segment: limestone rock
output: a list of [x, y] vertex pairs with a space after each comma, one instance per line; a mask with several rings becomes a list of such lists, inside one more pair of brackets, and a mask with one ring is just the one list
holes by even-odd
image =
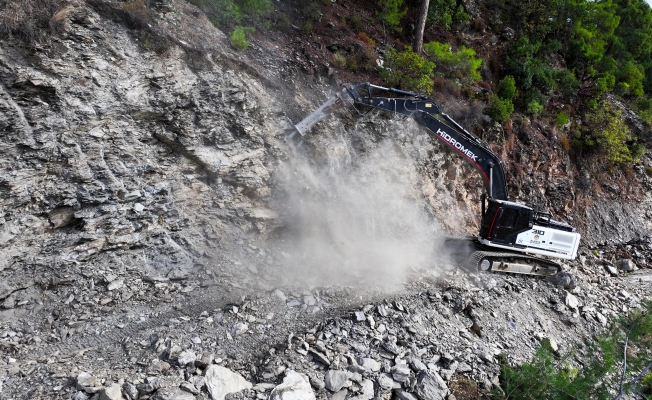
[[205, 384], [212, 399], [215, 400], [224, 400], [225, 396], [230, 393], [236, 393], [246, 389], [252, 389], [252, 384], [246, 380], [240, 375], [224, 367], [216, 365], [211, 365], [206, 369], [204, 374], [205, 378]]
[[429, 370], [420, 373], [418, 377], [415, 391], [417, 396], [421, 400], [445, 400], [448, 393], [448, 388], [445, 382], [437, 372]]
[[308, 380], [305, 376], [292, 370], [287, 370], [283, 382], [273, 389], [268, 400], [315, 400], [316, 397]]

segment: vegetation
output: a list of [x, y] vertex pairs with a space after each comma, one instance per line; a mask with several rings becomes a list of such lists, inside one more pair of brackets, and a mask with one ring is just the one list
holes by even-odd
[[507, 120], [511, 115], [514, 111], [514, 105], [511, 100], [503, 99], [498, 96], [492, 96], [490, 101], [490, 105], [485, 111], [491, 118], [499, 122], [503, 122]]
[[469, 15], [464, 10], [463, 3], [455, 0], [431, 0], [428, 11], [427, 24], [432, 25], [439, 26], [446, 30], [450, 30], [459, 26], [463, 23], [470, 20]]
[[[187, 0], [191, 3], [203, 9], [209, 17], [214, 25], [220, 28], [231, 32], [230, 37], [230, 41], [232, 46], [239, 50], [246, 48], [249, 44], [248, 37], [256, 30], [252, 27], [243, 25], [246, 21], [253, 26], [268, 16], [272, 10], [272, 5], [271, 0]], [[288, 26], [290, 21], [285, 21], [282, 17], [277, 22], [281, 29], [286, 29], [285, 22]]]
[[407, 8], [403, 8], [404, 0], [380, 0], [379, 3], [380, 8], [377, 12], [377, 15], [381, 22], [382, 22], [399, 33], [402, 29], [400, 27], [401, 20], [407, 12]]
[[[510, 366], [504, 358], [501, 362], [501, 389], [493, 391], [496, 399], [561, 399], [613, 399], [613, 393], [624, 393], [634, 390], [652, 393], [652, 379], [646, 369], [652, 367], [652, 302], [648, 302], [642, 310], [637, 311], [613, 324], [608, 332], [583, 345], [583, 349], [571, 351], [562, 356], [557, 356], [547, 341], [543, 341], [530, 362], [519, 366]], [[575, 362], [579, 358], [583, 359], [581, 364]]]
[[52, 17], [68, 3], [63, 0], [32, 0], [28, 1], [14, 0], [0, 0], [0, 37], [8, 37], [13, 36], [18, 38], [26, 44], [30, 45], [48, 36], [52, 31], [56, 30], [56, 20]]
[[232, 46], [238, 50], [242, 50], [249, 46], [250, 43], [247, 38], [249, 36], [255, 32], [255, 29], [251, 27], [237, 27], [230, 36], [230, 41]]
[[616, 164], [636, 161], [644, 154], [645, 149], [642, 145], [638, 144], [624, 120], [623, 112], [606, 101], [602, 101], [596, 109], [588, 113], [585, 119], [586, 125], [582, 130], [577, 133], [572, 145], [579, 153], [596, 153], [605, 157], [607, 161]]
[[404, 51], [399, 52], [392, 48], [387, 51], [385, 66], [381, 71], [381, 76], [390, 86], [399, 87], [405, 90], [409, 90], [428, 94], [432, 93], [435, 64], [414, 52], [410, 46], [406, 46]]
[[442, 72], [449, 77], [453, 77], [474, 82], [481, 81], [481, 76], [479, 70], [482, 63], [482, 59], [476, 58], [476, 51], [462, 45], [458, 51], [453, 51], [449, 44], [434, 41], [424, 44], [424, 50], [430, 59], [437, 64], [437, 70]]

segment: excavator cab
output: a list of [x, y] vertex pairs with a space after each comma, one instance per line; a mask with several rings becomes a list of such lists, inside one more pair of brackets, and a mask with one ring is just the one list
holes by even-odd
[[510, 245], [515, 245], [517, 235], [532, 228], [534, 224], [534, 212], [532, 208], [520, 204], [492, 199], [489, 199], [487, 209], [483, 213], [479, 236], [484, 239], [489, 240], [495, 243], [500, 243]]
[[489, 199], [486, 211], [483, 200], [483, 212], [478, 240], [481, 243], [491, 247], [513, 250], [565, 259], [572, 259], [576, 256], [580, 240], [580, 236], [572, 226], [551, 219], [550, 213], [538, 212], [527, 206], [503, 200]]

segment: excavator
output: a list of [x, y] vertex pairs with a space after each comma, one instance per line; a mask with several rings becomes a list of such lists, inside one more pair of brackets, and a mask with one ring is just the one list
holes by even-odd
[[484, 142], [466, 130], [441, 110], [439, 106], [428, 96], [392, 88], [387, 88], [369, 83], [364, 83], [346, 87], [301, 121], [289, 133], [289, 137], [295, 139], [303, 136], [315, 125], [326, 117], [347, 106], [351, 106], [360, 111], [379, 110], [411, 117], [431, 136], [460, 156], [479, 172], [484, 189], [481, 195], [481, 217], [480, 230], [477, 237], [447, 237], [444, 245], [449, 250], [455, 261], [474, 271], [491, 271], [543, 276], [551, 276], [560, 271], [562, 266], [549, 258], [571, 260], [576, 257], [580, 241], [580, 235], [575, 228], [565, 223], [553, 220], [550, 213], [535, 210], [531, 207], [509, 201], [503, 164]]

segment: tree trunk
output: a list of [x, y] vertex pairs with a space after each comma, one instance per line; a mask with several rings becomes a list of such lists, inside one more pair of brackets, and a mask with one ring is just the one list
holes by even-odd
[[429, 4], [429, 0], [422, 0], [422, 2], [419, 13], [418, 22], [415, 33], [413, 45], [413, 49], [416, 53], [421, 54], [423, 50], [423, 37], [425, 29], [426, 20], [428, 12]]

